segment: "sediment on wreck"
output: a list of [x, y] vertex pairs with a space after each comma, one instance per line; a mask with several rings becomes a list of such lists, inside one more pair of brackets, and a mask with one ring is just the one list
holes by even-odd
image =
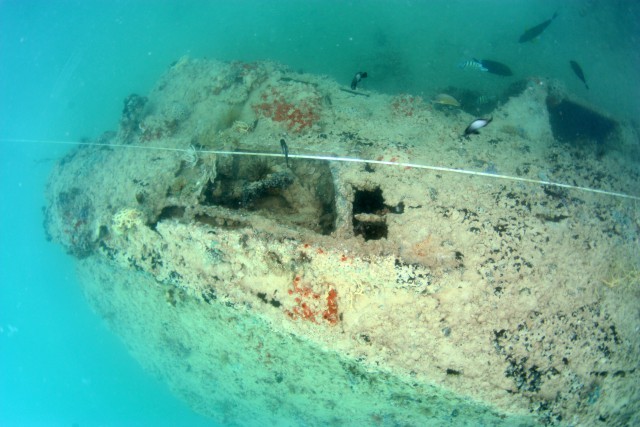
[[[279, 64], [204, 61], [184, 58], [174, 64], [147, 96], [127, 96], [118, 132], [104, 133], [98, 145], [75, 149], [56, 164], [48, 185], [45, 224], [47, 235], [78, 259], [78, 271], [88, 299], [144, 366], [164, 379], [191, 407], [227, 425], [424, 425], [425, 418], [434, 425], [525, 425], [560, 424], [569, 419], [587, 423], [603, 418], [610, 424], [637, 416], [638, 340], [636, 332], [639, 292], [638, 215], [634, 202], [562, 188], [392, 165], [403, 162], [444, 165], [531, 178], [549, 178], [631, 193], [638, 173], [616, 151], [630, 147], [622, 124], [617, 125], [618, 143], [608, 142], [606, 153], [590, 150], [591, 145], [556, 141], [549, 123], [547, 86], [526, 83], [495, 112], [493, 124], [467, 143], [453, 129], [464, 129], [471, 116], [443, 114], [415, 96], [354, 96], [327, 78], [291, 72]], [[312, 158], [295, 158], [296, 154], [358, 157], [371, 162], [341, 162]], [[287, 139], [290, 159], [282, 157], [280, 139]], [[626, 404], [610, 396], [630, 396]], [[520, 115], [527, 114], [526, 126], [521, 126]]]

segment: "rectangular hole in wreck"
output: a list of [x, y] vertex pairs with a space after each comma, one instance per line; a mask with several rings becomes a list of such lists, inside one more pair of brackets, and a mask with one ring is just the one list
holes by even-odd
[[395, 206], [385, 204], [382, 191], [378, 186], [373, 190], [355, 189], [352, 213], [352, 223], [355, 236], [362, 235], [365, 241], [372, 240], [377, 240], [388, 237], [388, 226], [386, 222], [386, 216], [389, 214], [402, 214], [404, 211], [404, 203], [400, 202]]
[[381, 188], [377, 188], [372, 191], [366, 190], [356, 190], [353, 205], [353, 214], [352, 221], [355, 236], [362, 235], [366, 241], [371, 240], [377, 240], [388, 237], [388, 227], [386, 223], [385, 215], [387, 211], [382, 194]]
[[321, 234], [328, 235], [334, 231], [336, 222], [335, 191], [332, 175], [327, 161], [301, 160], [289, 160], [289, 168], [282, 158], [236, 155], [219, 157], [216, 163], [216, 178], [205, 186], [200, 197], [201, 203], [206, 206], [219, 206], [235, 210], [243, 210], [255, 213], [286, 225], [293, 225], [306, 228]]

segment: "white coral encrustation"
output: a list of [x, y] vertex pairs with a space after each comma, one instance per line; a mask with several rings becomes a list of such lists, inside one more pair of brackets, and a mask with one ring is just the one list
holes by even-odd
[[241, 134], [245, 134], [249, 132], [250, 130], [250, 125], [245, 122], [238, 120], [234, 122], [232, 126], [234, 131]]
[[140, 211], [136, 209], [128, 208], [124, 208], [119, 211], [113, 216], [112, 221], [112, 229], [114, 233], [120, 235], [124, 234], [134, 228], [145, 223], [145, 218], [144, 214]]

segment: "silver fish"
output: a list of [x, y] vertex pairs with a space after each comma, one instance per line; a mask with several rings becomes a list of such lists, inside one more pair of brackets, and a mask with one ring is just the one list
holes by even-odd
[[474, 58], [473, 59], [461, 62], [458, 66], [459, 68], [464, 69], [471, 69], [485, 72], [489, 70], [487, 68], [483, 66], [482, 62]]
[[492, 121], [492, 117], [491, 117], [487, 119], [479, 118], [474, 120], [466, 129], [464, 133], [466, 135], [474, 134], [478, 134], [480, 129], [486, 126]]

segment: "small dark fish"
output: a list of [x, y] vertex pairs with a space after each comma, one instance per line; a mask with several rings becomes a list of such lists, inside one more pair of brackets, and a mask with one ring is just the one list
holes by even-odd
[[583, 71], [581, 67], [576, 61], [572, 60], [571, 59], [570, 64], [570, 65], [572, 69], [577, 76], [584, 84], [587, 90], [589, 87], [586, 81]]
[[513, 74], [512, 70], [506, 65], [496, 61], [483, 59], [479, 61], [484, 69], [485, 68], [487, 72], [502, 76], [512, 76]]
[[480, 129], [486, 126], [492, 121], [492, 117], [491, 117], [487, 119], [479, 118], [474, 120], [466, 129], [464, 133], [466, 135], [474, 134], [478, 134]]
[[527, 30], [520, 36], [519, 43], [524, 43], [532, 40], [539, 36], [551, 23], [558, 15], [556, 11], [551, 19], [549, 19], [540, 24], [533, 27]]
[[280, 143], [281, 147], [284, 157], [285, 155], [286, 166], [289, 167], [288, 154], [288, 147], [285, 140], [281, 138]]
[[351, 88], [352, 90], [356, 90], [358, 84], [362, 79], [367, 77], [367, 72], [357, 72], [352, 80], [351, 84]]

